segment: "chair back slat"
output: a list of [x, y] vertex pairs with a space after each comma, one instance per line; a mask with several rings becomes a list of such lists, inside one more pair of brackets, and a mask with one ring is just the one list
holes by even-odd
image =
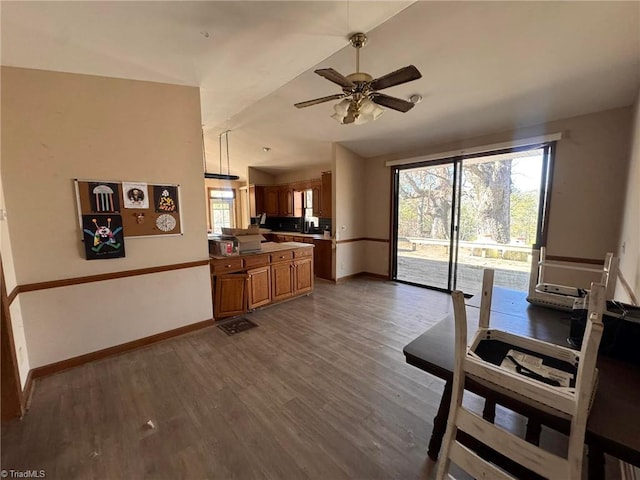
[[494, 275], [494, 270], [490, 269], [485, 269], [483, 273], [483, 278], [479, 318], [479, 328], [488, 328], [489, 324], [490, 312], [492, 303], [492, 299]]
[[456, 441], [451, 445], [450, 457], [452, 461], [466, 472], [476, 479], [509, 480], [518, 480], [506, 472], [487, 462], [474, 452]]
[[551, 480], [567, 480], [567, 463], [565, 459], [548, 452], [506, 431], [464, 408], [460, 408], [456, 417], [456, 426], [461, 430], [498, 452], [514, 461], [522, 466]]

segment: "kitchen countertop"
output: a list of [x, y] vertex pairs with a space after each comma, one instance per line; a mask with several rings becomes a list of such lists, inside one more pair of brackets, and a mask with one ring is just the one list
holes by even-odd
[[282, 231], [273, 231], [269, 232], [263, 232], [263, 234], [275, 234], [282, 235], [299, 237], [316, 239], [321, 240], [332, 240], [329, 238], [324, 238], [323, 233], [318, 233], [314, 234], [298, 232]]
[[263, 242], [261, 245], [261, 250], [241, 253], [237, 255], [230, 256], [210, 255], [210, 259], [228, 259], [248, 256], [275, 252], [300, 248], [314, 248], [313, 244], [294, 242], [283, 242], [279, 243], [275, 242]]

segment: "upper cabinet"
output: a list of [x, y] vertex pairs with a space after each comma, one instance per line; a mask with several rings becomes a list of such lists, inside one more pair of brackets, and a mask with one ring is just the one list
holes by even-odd
[[313, 216], [321, 217], [321, 206], [322, 208], [321, 202], [322, 186], [321, 182], [314, 182], [309, 186], [312, 191], [312, 206]]
[[273, 186], [264, 187], [264, 209], [267, 215], [274, 216], [279, 216], [279, 194], [280, 192], [279, 187]]
[[265, 206], [264, 187], [260, 186], [250, 185], [249, 188], [249, 203], [250, 217], [256, 217], [260, 215], [266, 211]]
[[293, 195], [294, 191], [292, 187], [284, 186], [286, 187], [280, 187], [279, 192], [279, 216], [293, 216], [294, 210], [293, 200], [294, 196]]
[[[249, 189], [250, 216], [255, 217], [261, 215], [263, 212], [270, 216], [277, 216], [284, 217], [288, 216], [303, 217], [305, 208], [311, 208], [314, 216], [325, 218], [330, 218], [332, 214], [332, 195], [331, 172], [323, 172], [321, 179], [311, 180], [282, 185], [271, 185], [267, 186], [251, 185]], [[308, 204], [309, 196], [304, 193], [311, 190], [311, 205]]]

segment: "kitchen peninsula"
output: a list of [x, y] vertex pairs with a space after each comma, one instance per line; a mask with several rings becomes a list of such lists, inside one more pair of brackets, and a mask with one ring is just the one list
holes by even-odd
[[300, 242], [266, 242], [261, 244], [261, 250], [233, 256], [224, 256], [210, 255], [210, 269], [212, 284], [212, 296], [214, 308], [214, 316], [215, 320], [240, 315], [253, 309], [299, 296], [311, 294], [313, 288], [314, 270], [313, 265], [314, 245]]
[[267, 233], [263, 233], [264, 238], [272, 242], [298, 242], [315, 246], [313, 257], [314, 273], [317, 277], [328, 280], [333, 280], [332, 269], [333, 260], [332, 239], [326, 237], [322, 234], [306, 234], [299, 232], [274, 231]]

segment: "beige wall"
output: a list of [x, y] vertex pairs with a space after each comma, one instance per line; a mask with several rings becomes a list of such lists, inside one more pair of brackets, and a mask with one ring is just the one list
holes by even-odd
[[[361, 239], [366, 236], [365, 208], [366, 204], [366, 189], [362, 174], [365, 170], [366, 161], [339, 144], [334, 144], [334, 163], [332, 179], [334, 188], [333, 217], [334, 236], [338, 242], [353, 239]], [[340, 243], [336, 244], [336, 279], [365, 271], [365, 243], [362, 239], [354, 242]]]
[[[629, 169], [626, 179], [626, 192], [624, 213], [622, 224], [618, 253], [620, 260], [620, 271], [629, 285], [636, 298], [640, 300], [640, 91], [639, 91], [634, 110]], [[621, 282], [618, 281], [615, 298], [629, 303], [632, 299], [623, 287]]]
[[208, 319], [212, 319], [209, 267], [205, 265], [201, 267], [176, 270], [153, 274], [130, 277], [25, 293], [20, 295], [20, 304], [24, 320], [31, 368], [49, 364], [68, 358], [92, 352]]
[[292, 183], [300, 181], [319, 179], [321, 178], [322, 172], [331, 170], [331, 164], [326, 164], [326, 165], [292, 171], [280, 174], [275, 176], [275, 184], [281, 184]]
[[254, 167], [248, 167], [248, 185], [272, 185], [276, 184], [275, 177], [268, 173], [258, 169]]
[[[366, 159], [366, 179], [365, 188], [366, 208], [365, 212], [366, 232], [366, 238], [390, 240], [390, 210], [391, 206], [390, 169], [384, 166], [384, 160], [378, 159]], [[365, 248], [365, 271], [379, 275], [389, 275], [390, 244], [387, 242], [367, 241]]]
[[[200, 101], [198, 88], [110, 78], [2, 67], [2, 175], [16, 280], [19, 285], [208, 259], [205, 206], [203, 202]], [[204, 266], [177, 271], [20, 294], [18, 299], [25, 331], [31, 368], [73, 356], [84, 350], [102, 348], [211, 318], [210, 283]], [[180, 185], [183, 235], [158, 238], [126, 238], [126, 258], [97, 261], [85, 261], [78, 223], [73, 178], [136, 181], [154, 183], [176, 183]], [[96, 338], [87, 339], [94, 331]]]
[[[624, 202], [624, 180], [627, 172], [632, 109], [627, 107], [551, 122], [547, 124], [471, 139], [463, 139], [449, 144], [430, 147], [409, 153], [367, 159], [367, 236], [376, 237], [389, 234], [389, 168], [384, 166], [385, 161], [414, 157], [537, 136], [551, 133], [562, 132], [563, 138], [557, 145], [549, 222], [548, 251], [550, 255], [597, 259], [602, 259], [607, 251], [618, 252], [618, 241]], [[379, 272], [388, 269], [388, 258], [379, 257], [381, 249], [376, 246], [367, 256], [367, 271]]]

